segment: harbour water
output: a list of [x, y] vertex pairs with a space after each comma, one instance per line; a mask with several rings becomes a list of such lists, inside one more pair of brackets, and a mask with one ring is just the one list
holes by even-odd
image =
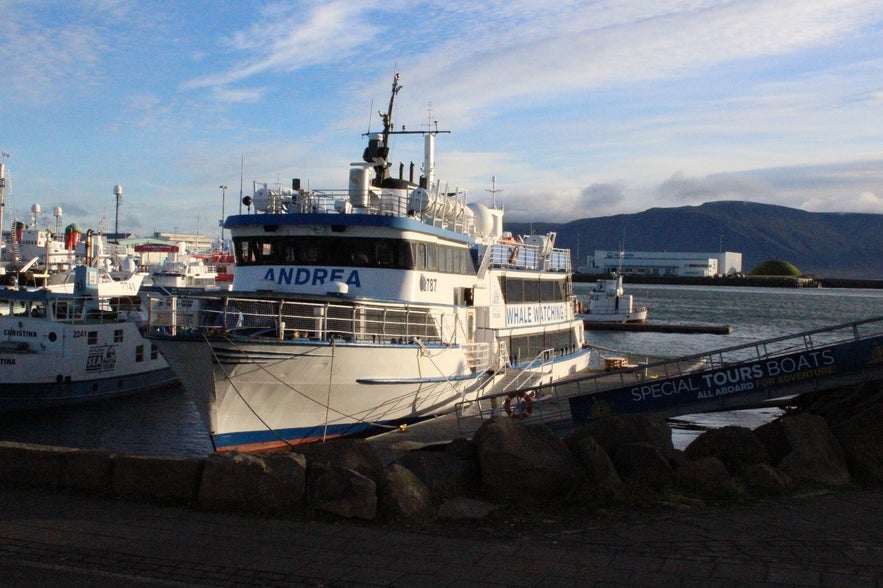
[[[650, 322], [731, 324], [734, 331], [728, 335], [695, 335], [643, 332], [588, 331], [587, 338], [592, 345], [608, 350], [653, 356], [683, 356], [883, 315], [883, 290], [712, 287], [631, 285], [626, 283], [626, 291], [634, 296], [636, 303], [650, 308]], [[131, 397], [33, 413], [0, 416], [0, 440], [113, 451], [132, 454], [201, 456], [212, 452], [207, 426], [186, 391], [177, 386]], [[675, 429], [673, 442], [682, 449], [700, 430], [734, 424], [755, 427], [775, 417], [777, 408], [689, 416], [672, 423]], [[575, 284], [576, 294], [587, 295], [593, 284]]]

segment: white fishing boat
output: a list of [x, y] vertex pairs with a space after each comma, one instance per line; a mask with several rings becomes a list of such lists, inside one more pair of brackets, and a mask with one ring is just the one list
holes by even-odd
[[623, 285], [623, 276], [619, 273], [615, 273], [610, 278], [598, 280], [589, 294], [587, 302], [580, 301], [581, 308], [578, 317], [585, 322], [641, 323], [646, 321], [649, 310], [645, 307], [635, 307], [632, 295], [625, 295]]
[[128, 308], [120, 308], [109, 299], [99, 295], [98, 269], [81, 266], [77, 270], [76, 290], [70, 293], [41, 289], [0, 289], [0, 412], [37, 409], [125, 395], [173, 384], [177, 379], [155, 345], [144, 338], [135, 323], [128, 319]]
[[[91, 266], [95, 271], [89, 273], [90, 287], [94, 286], [97, 291], [97, 297], [105, 299], [138, 298], [140, 289], [149, 273], [135, 271], [134, 267], [128, 268], [124, 271], [110, 271], [100, 262], [97, 266]], [[64, 293], [75, 293], [80, 276], [81, 265], [77, 265], [63, 273], [54, 275], [44, 288], [53, 292]]]
[[215, 266], [207, 264], [205, 256], [188, 252], [184, 243], [177, 244], [148, 244], [135, 246], [135, 253], [154, 252], [163, 252], [167, 254], [162, 263], [148, 268], [149, 277], [148, 284], [160, 288], [206, 288], [211, 289], [219, 287], [218, 274]]
[[[227, 217], [224, 227], [231, 232], [236, 259], [232, 291], [208, 296], [150, 297], [148, 336], [156, 340], [187, 388], [206, 399], [215, 450], [261, 450], [346, 435], [365, 435], [452, 411], [458, 403], [513, 390], [499, 411], [521, 418], [529, 416], [531, 397], [515, 393], [520, 388], [552, 382], [588, 368], [589, 358], [582, 321], [576, 318], [569, 250], [555, 248], [555, 233], [514, 238], [503, 231], [503, 211], [492, 204], [468, 203], [466, 192], [436, 179], [435, 142], [440, 131], [393, 131], [392, 108], [399, 87], [396, 75], [382, 133], [371, 136], [361, 162], [351, 164], [348, 189], [336, 191], [307, 189], [295, 178], [290, 189], [261, 187], [243, 200], [250, 213]], [[424, 161], [421, 177], [416, 180], [399, 165], [399, 178], [390, 177], [389, 143], [390, 135], [422, 135]]]

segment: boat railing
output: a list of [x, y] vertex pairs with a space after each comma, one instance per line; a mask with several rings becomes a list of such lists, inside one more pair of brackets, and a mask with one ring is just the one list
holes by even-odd
[[447, 185], [443, 186], [439, 180], [431, 191], [430, 206], [424, 210], [414, 209], [410, 190], [380, 190], [372, 189], [354, 199], [349, 190], [331, 189], [316, 189], [300, 191], [276, 190], [264, 193], [270, 195], [269, 199], [263, 206], [263, 212], [278, 213], [349, 214], [376, 215], [415, 218], [426, 224], [444, 228], [468, 235], [475, 235], [474, 219], [467, 211], [465, 190], [457, 189], [450, 190]]
[[[594, 393], [620, 387], [633, 386], [640, 383], [652, 384], [653, 380], [679, 377], [700, 371], [706, 371], [732, 367], [737, 371], [754, 362], [764, 362], [768, 369], [779, 370], [778, 377], [786, 379], [793, 373], [798, 373], [802, 367], [792, 356], [796, 353], [802, 353], [806, 356], [801, 360], [814, 367], [818, 362], [818, 371], [824, 371], [826, 358], [814, 350], [821, 348], [883, 335], [883, 316], [765, 340], [668, 360], [658, 360], [630, 365], [624, 368], [592, 373], [562, 382], [556, 382], [555, 386], [565, 386], [569, 389], [568, 396]], [[527, 387], [521, 391], [529, 392], [535, 388]]]
[[468, 367], [476, 372], [487, 370], [490, 365], [490, 345], [486, 342], [472, 342], [463, 344], [463, 347]]
[[548, 348], [541, 351], [526, 365], [508, 369], [517, 369], [519, 375], [509, 382], [499, 393], [504, 393], [524, 385], [526, 381], [530, 381], [537, 376], [548, 374], [552, 372], [553, 363], [556, 353], [553, 348]]
[[485, 254], [489, 258], [488, 265], [499, 268], [562, 272], [571, 272], [570, 253], [569, 249], [552, 249], [548, 255], [543, 255], [541, 246], [518, 242], [513, 240], [509, 242], [500, 242], [489, 245], [490, 252]]
[[45, 318], [55, 322], [67, 324], [85, 324], [118, 323], [127, 319], [127, 313], [133, 309], [131, 301], [124, 297], [117, 299], [98, 299], [88, 296], [66, 296], [62, 298], [53, 299], [16, 300], [10, 305], [5, 305], [8, 312], [2, 313], [11, 316], [27, 316], [33, 318]]
[[195, 296], [149, 297], [148, 312], [148, 329], [154, 334], [172, 336], [184, 335], [235, 336], [273, 338], [280, 340], [335, 340], [357, 343], [386, 344], [456, 344], [456, 316], [425, 307], [384, 305], [356, 302], [339, 303], [292, 300], [229, 297], [211, 298]]

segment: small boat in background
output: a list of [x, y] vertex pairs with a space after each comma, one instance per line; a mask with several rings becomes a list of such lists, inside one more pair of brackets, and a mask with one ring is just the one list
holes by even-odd
[[144, 339], [127, 306], [101, 294], [98, 268], [78, 266], [73, 292], [59, 292], [48, 289], [0, 288], [0, 378], [0, 413], [44, 408], [121, 396], [172, 385], [177, 379], [155, 345]]
[[643, 323], [647, 318], [649, 310], [645, 307], [635, 308], [632, 295], [624, 294], [622, 273], [613, 273], [611, 278], [598, 280], [594, 288], [590, 291], [589, 298], [587, 303], [581, 301], [583, 308], [577, 316], [585, 322]]
[[148, 267], [149, 277], [144, 284], [164, 288], [191, 288], [214, 289], [218, 287], [218, 274], [215, 266], [207, 264], [205, 256], [187, 252], [185, 243], [177, 244], [148, 244], [135, 246], [136, 253], [153, 252], [165, 252], [167, 256], [160, 265]]

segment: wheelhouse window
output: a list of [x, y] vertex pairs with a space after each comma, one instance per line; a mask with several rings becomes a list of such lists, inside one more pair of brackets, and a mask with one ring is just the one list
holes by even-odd
[[506, 303], [558, 302], [566, 301], [569, 289], [565, 279], [527, 279], [515, 277], [500, 277], [500, 286]]
[[475, 267], [470, 251], [465, 248], [433, 243], [409, 241], [398, 239], [377, 239], [357, 237], [299, 236], [252, 236], [234, 238], [237, 265], [278, 265], [368, 267], [436, 271], [448, 273], [469, 274], [474, 273]]

